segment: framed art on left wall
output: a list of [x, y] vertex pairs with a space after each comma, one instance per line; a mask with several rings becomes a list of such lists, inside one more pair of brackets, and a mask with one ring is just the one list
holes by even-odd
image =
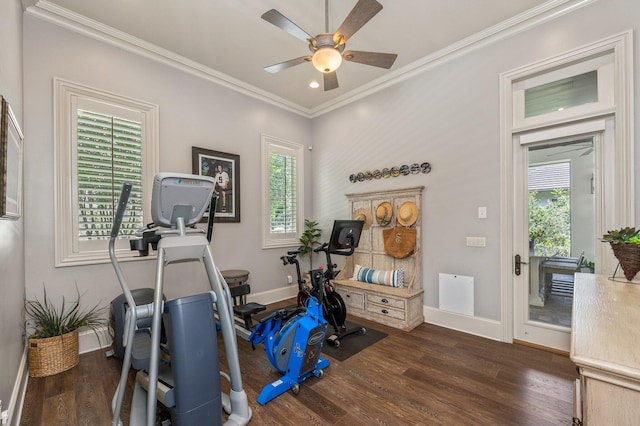
[[11, 109], [9, 104], [4, 97], [0, 96], [0, 109], [1, 113], [0, 118], [0, 218], [17, 219], [21, 217], [22, 209], [23, 159], [23, 135], [16, 118]]
[[[215, 222], [240, 222], [240, 155], [232, 154], [196, 147], [192, 147], [192, 173], [212, 177], [215, 179], [215, 191], [218, 196], [215, 212]], [[208, 218], [208, 211], [203, 219], [205, 222]]]

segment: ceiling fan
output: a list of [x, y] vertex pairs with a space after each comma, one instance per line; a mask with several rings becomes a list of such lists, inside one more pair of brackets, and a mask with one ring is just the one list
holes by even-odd
[[346, 41], [383, 8], [376, 0], [359, 0], [335, 33], [329, 33], [328, 24], [328, 0], [325, 0], [325, 33], [318, 34], [314, 37], [310, 35], [275, 9], [269, 10], [260, 17], [264, 20], [273, 24], [297, 38], [307, 42], [312, 55], [303, 56], [265, 67], [265, 71], [275, 73], [305, 62], [312, 62], [315, 68], [324, 74], [324, 92], [338, 87], [336, 70], [341, 64], [343, 60], [389, 69], [395, 61], [397, 54], [348, 50], [344, 51]]
[[571, 152], [585, 150], [578, 156], [582, 157], [590, 154], [594, 151], [593, 142], [578, 142], [580, 143], [575, 143], [567, 145], [567, 147], [574, 145], [569, 149], [553, 153], [547, 155], [548, 157], [558, 155], [565, 154]]

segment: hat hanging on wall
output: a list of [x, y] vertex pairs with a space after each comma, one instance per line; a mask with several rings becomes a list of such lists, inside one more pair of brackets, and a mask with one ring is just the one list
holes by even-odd
[[393, 210], [391, 204], [388, 202], [380, 203], [376, 209], [376, 217], [377, 223], [381, 226], [387, 226], [391, 222], [393, 214]]
[[352, 216], [353, 220], [359, 220], [364, 221], [363, 230], [368, 230], [370, 227], [372, 223], [372, 215], [370, 211], [367, 209], [361, 208], [354, 211]]
[[413, 225], [417, 221], [419, 213], [418, 208], [414, 202], [408, 201], [400, 205], [397, 211], [397, 219], [398, 223], [405, 227], [409, 227]]

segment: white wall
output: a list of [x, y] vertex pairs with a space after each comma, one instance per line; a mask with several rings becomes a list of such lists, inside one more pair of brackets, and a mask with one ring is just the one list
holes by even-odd
[[[22, 380], [18, 374], [24, 348], [22, 333], [23, 316], [22, 311], [25, 278], [24, 235], [24, 227], [25, 219], [15, 220], [0, 219], [0, 286], [1, 290], [0, 309], [0, 398], [3, 402], [3, 410], [10, 409], [10, 403], [16, 404], [16, 397], [13, 393], [14, 385]], [[2, 43], [0, 50], [0, 93], [10, 104], [19, 124], [23, 129], [22, 58], [22, 8], [19, 0], [7, 0], [0, 2], [0, 39]], [[10, 412], [12, 418], [14, 413]]]
[[[475, 316], [499, 321], [501, 316], [499, 227], [500, 133], [499, 75], [503, 72], [544, 59], [605, 37], [631, 29], [640, 30], [640, 8], [636, 0], [600, 0], [550, 22], [460, 56], [377, 94], [315, 119], [313, 125], [315, 175], [321, 178], [313, 181], [315, 215], [325, 227], [335, 218], [348, 216], [345, 194], [408, 186], [426, 185], [423, 200], [423, 279], [425, 306], [438, 308], [438, 273], [446, 273], [473, 276], [475, 284]], [[423, 161], [431, 162], [433, 169], [432, 173], [351, 184], [348, 179], [350, 173]], [[487, 240], [487, 248], [466, 248], [466, 236], [484, 236]], [[478, 206], [487, 206], [488, 219], [477, 219]], [[638, 36], [635, 32], [635, 76], [638, 76]], [[634, 97], [638, 105], [637, 88]], [[636, 109], [636, 127], [639, 121]]]
[[[196, 146], [240, 155], [241, 223], [216, 223], [212, 246], [217, 266], [221, 269], [249, 269], [253, 294], [286, 286], [286, 276], [293, 272], [283, 266], [279, 258], [286, 249], [261, 250], [260, 151], [260, 132], [306, 145], [310, 143], [310, 123], [307, 119], [229, 90], [173, 68], [69, 31], [25, 14], [24, 25], [24, 85], [27, 140], [25, 154], [26, 193], [25, 208], [27, 212], [25, 249], [27, 258], [26, 291], [28, 297], [41, 293], [43, 282], [53, 297], [61, 295], [75, 296], [75, 283], [85, 296], [85, 304], [108, 304], [120, 291], [112, 266], [108, 264], [54, 268], [54, 161], [53, 78], [57, 77], [157, 104], [160, 109], [160, 171], [191, 172], [191, 147]], [[196, 264], [170, 265], [166, 271], [165, 294], [170, 298], [207, 290], [203, 266]], [[123, 269], [131, 287], [154, 287], [155, 261], [124, 262]], [[311, 215], [311, 188], [306, 193], [305, 207]], [[305, 158], [307, 178], [311, 175], [311, 158]]]

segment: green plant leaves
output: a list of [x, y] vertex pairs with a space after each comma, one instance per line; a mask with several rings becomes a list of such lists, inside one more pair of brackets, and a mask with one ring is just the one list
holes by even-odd
[[45, 286], [43, 284], [43, 299], [25, 300], [25, 311], [28, 325], [35, 330], [32, 337], [39, 338], [47, 338], [65, 334], [81, 327], [86, 327], [94, 331], [98, 335], [97, 330], [106, 324], [107, 320], [104, 318], [103, 313], [107, 307], [99, 308], [98, 305], [86, 310], [80, 310], [80, 295], [76, 285], [77, 299], [69, 303], [63, 295], [61, 306], [57, 307], [53, 304], [47, 294]]

